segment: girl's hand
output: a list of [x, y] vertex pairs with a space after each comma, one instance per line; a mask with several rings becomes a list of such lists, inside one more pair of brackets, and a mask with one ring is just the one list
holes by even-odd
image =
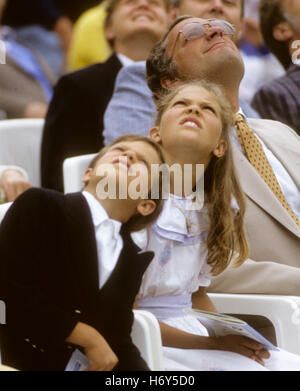
[[263, 359], [266, 359], [270, 357], [269, 352], [263, 348], [262, 344], [251, 339], [243, 336], [235, 335], [227, 335], [227, 336], [212, 338], [215, 342], [216, 346], [216, 349], [234, 352], [245, 356], [258, 362], [259, 364], [264, 365]]

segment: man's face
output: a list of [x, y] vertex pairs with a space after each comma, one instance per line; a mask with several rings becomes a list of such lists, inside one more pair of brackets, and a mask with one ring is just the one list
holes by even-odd
[[241, 29], [242, 19], [241, 12], [241, 0], [181, 0], [181, 3], [178, 9], [178, 15], [191, 15], [199, 18], [208, 19], [214, 18], [219, 19], [225, 20], [229, 22], [235, 26], [236, 31], [235, 40], [237, 40], [238, 35]]
[[167, 11], [163, 0], [120, 0], [116, 6], [113, 13], [110, 24], [108, 25], [106, 30], [107, 38], [111, 40], [125, 40], [133, 34], [137, 34], [150, 33], [159, 40], [166, 30], [167, 29], [168, 21]]
[[284, 10], [290, 14], [300, 18], [300, 4], [299, 0], [283, 0], [282, 2], [282, 6]]
[[178, 74], [182, 80], [189, 80], [199, 78], [204, 78], [213, 82], [219, 80], [220, 73], [229, 72], [240, 72], [242, 78], [244, 67], [243, 62], [236, 46], [232, 39], [232, 35], [225, 35], [219, 27], [207, 27], [205, 32], [202, 36], [187, 40], [181, 31], [184, 26], [196, 22], [208, 26], [209, 21], [205, 19], [195, 18], [188, 18], [175, 25], [169, 34], [166, 43], [167, 46], [166, 55], [173, 58], [173, 60], [176, 64]]

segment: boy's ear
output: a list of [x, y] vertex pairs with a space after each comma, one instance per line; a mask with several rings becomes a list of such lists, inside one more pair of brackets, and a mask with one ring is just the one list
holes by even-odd
[[228, 146], [226, 141], [222, 139], [218, 142], [218, 143], [214, 150], [213, 149], [213, 154], [218, 158], [222, 157], [226, 151]]
[[153, 213], [156, 208], [156, 203], [152, 200], [148, 200], [148, 199], [146, 200], [142, 200], [137, 206], [137, 212], [143, 216], [147, 216]]
[[284, 21], [280, 23], [273, 28], [273, 37], [278, 41], [283, 42], [288, 41], [291, 39], [293, 39], [294, 34], [292, 29], [288, 22]]
[[157, 126], [150, 128], [149, 135], [151, 139], [152, 139], [159, 144], [161, 144], [161, 138], [159, 130], [159, 127]]
[[88, 168], [85, 172], [81, 179], [82, 182], [86, 185], [88, 185], [89, 181], [90, 181], [91, 173], [93, 170], [92, 168]]

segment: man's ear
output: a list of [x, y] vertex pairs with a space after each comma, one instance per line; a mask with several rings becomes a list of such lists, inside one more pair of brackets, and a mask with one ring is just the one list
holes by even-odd
[[173, 6], [175, 5], [170, 5], [169, 9], [168, 10], [168, 21], [170, 26], [174, 20], [179, 16], [179, 11], [178, 7]]
[[82, 182], [86, 185], [88, 185], [89, 181], [90, 181], [91, 173], [93, 170], [92, 168], [88, 168], [85, 172], [81, 179]]
[[109, 24], [105, 26], [105, 36], [108, 41], [116, 39], [115, 38], [115, 32], [113, 30], [112, 25], [110, 22]]
[[218, 142], [218, 143], [214, 150], [213, 149], [213, 154], [218, 158], [222, 157], [226, 151], [228, 146], [226, 141], [222, 139]]
[[176, 78], [173, 80], [171, 80], [166, 77], [162, 77], [160, 80], [160, 83], [163, 88], [167, 90], [169, 90], [180, 85], [182, 83], [180, 79]]
[[288, 41], [294, 37], [294, 33], [293, 30], [288, 22], [284, 21], [280, 23], [273, 28], [273, 37], [278, 41], [283, 42]]
[[156, 208], [156, 203], [152, 200], [146, 199], [148, 200], [142, 200], [137, 206], [137, 211], [140, 215], [145, 216], [147, 216], [153, 213]]
[[159, 130], [159, 127], [157, 126], [150, 128], [149, 135], [151, 139], [152, 139], [159, 144], [161, 144], [161, 138]]

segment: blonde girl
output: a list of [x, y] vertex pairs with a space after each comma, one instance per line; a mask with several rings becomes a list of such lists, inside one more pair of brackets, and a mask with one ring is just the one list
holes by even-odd
[[[177, 192], [172, 175], [170, 195], [157, 222], [147, 231], [136, 234], [134, 239], [141, 248], [154, 251], [155, 256], [144, 276], [138, 299], [138, 308], [151, 311], [160, 321], [164, 351], [165, 369], [170, 370], [266, 370], [266, 362], [269, 369], [300, 369], [300, 357], [282, 351], [271, 356], [259, 343], [242, 336], [232, 335], [217, 338], [208, 336], [206, 328], [195, 318], [185, 313], [183, 308], [192, 307], [210, 311], [216, 311], [205, 290], [210, 283], [212, 276], [220, 273], [231, 263], [239, 267], [248, 256], [249, 251], [243, 228], [243, 220], [245, 209], [245, 202], [234, 170], [230, 145], [230, 131], [233, 123], [231, 109], [218, 86], [201, 81], [194, 81], [182, 84], [160, 99], [157, 105], [158, 113], [155, 126], [150, 131], [150, 136], [163, 147], [165, 160], [168, 165], [179, 164], [184, 172], [184, 164], [190, 164], [194, 169], [197, 164], [204, 164], [204, 204], [201, 210], [188, 210], [185, 206], [191, 202], [189, 195], [183, 197]], [[195, 187], [199, 179], [194, 174], [192, 178], [191, 189]]]

